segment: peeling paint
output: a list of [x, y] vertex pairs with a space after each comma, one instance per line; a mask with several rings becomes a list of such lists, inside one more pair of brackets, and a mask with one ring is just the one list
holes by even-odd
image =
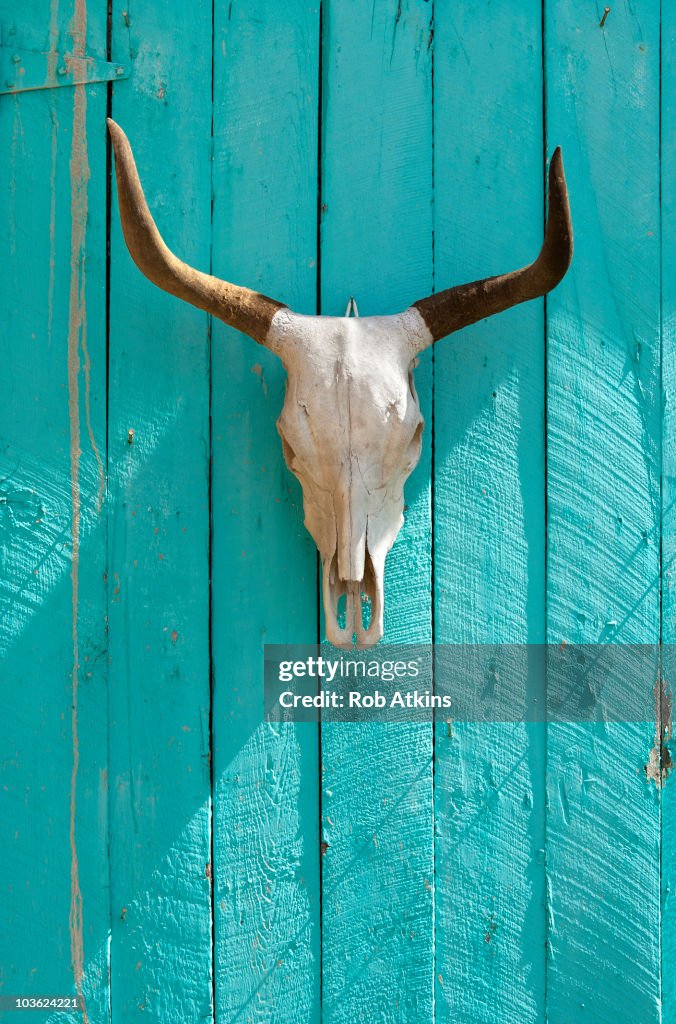
[[51, 159], [50, 182], [50, 210], [49, 233], [49, 263], [48, 296], [48, 315], [47, 334], [48, 346], [51, 348], [54, 305], [55, 259], [56, 192], [56, 175], [58, 148], [58, 119], [56, 113], [54, 98], [50, 96], [50, 113], [52, 125], [51, 132]]
[[665, 680], [659, 677], [654, 687], [655, 703], [655, 735], [654, 744], [645, 767], [645, 771], [648, 782], [654, 782], [657, 789], [661, 789], [665, 785], [666, 781], [674, 766], [668, 744], [673, 734], [671, 690]]
[[[54, 97], [49, 97], [51, 125], [50, 211], [49, 232], [49, 273], [48, 296], [48, 319], [47, 332], [48, 346], [51, 347], [52, 337], [54, 289], [55, 271], [55, 234], [56, 212], [56, 176], [58, 145], [58, 120], [56, 112], [56, 105]], [[51, 82], [55, 76], [58, 59], [57, 51], [59, 34], [59, 0], [51, 0], [50, 14], [48, 68], [48, 78]]]
[[50, 7], [49, 38], [48, 67], [48, 81], [52, 81], [56, 73], [58, 58], [59, 24], [59, 0], [51, 0]]
[[[88, 1015], [83, 994], [84, 949], [83, 942], [83, 905], [80, 885], [76, 833], [77, 778], [79, 763], [78, 717], [78, 683], [79, 661], [78, 615], [81, 499], [79, 472], [80, 465], [79, 348], [81, 333], [84, 341], [85, 308], [85, 249], [89, 171], [86, 134], [87, 99], [85, 87], [76, 87], [74, 91], [73, 125], [70, 167], [71, 189], [71, 250], [68, 343], [68, 399], [70, 434], [71, 522], [72, 564], [72, 642], [73, 654], [71, 720], [72, 742], [72, 764], [70, 794], [70, 817], [71, 885], [69, 921], [71, 961], [76, 991], [82, 1005], [84, 1024], [88, 1024]], [[86, 34], [86, 0], [77, 0], [71, 28], [74, 55], [84, 56]]]

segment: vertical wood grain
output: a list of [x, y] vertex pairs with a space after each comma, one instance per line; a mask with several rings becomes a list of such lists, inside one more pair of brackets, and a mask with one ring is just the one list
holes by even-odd
[[[544, 431], [544, 324], [541, 300], [484, 321], [435, 345], [435, 622], [437, 643], [539, 644], [544, 641], [545, 515]], [[435, 764], [437, 935], [435, 976], [438, 1021], [478, 1020], [498, 1023], [542, 1021], [545, 1006], [544, 729], [540, 723], [455, 723], [436, 725]], [[507, 0], [479, 7], [439, 5], [435, 17], [435, 279], [436, 289], [518, 268], [535, 257], [543, 239], [543, 184], [541, 4], [535, 1], [517, 6]], [[536, 677], [523, 679], [523, 710], [543, 680]]]
[[[110, 642], [112, 1009], [113, 1021], [202, 1021], [211, 1019], [210, 837], [209, 644], [209, 388], [208, 321], [204, 314], [156, 289], [135, 268], [123, 244], [114, 192], [111, 235], [109, 438], [110, 474]], [[113, 59], [133, 59], [132, 79], [114, 86], [112, 114], [130, 136], [150, 207], [167, 241], [182, 257], [204, 270], [209, 268], [211, 196], [211, 4], [200, 0], [190, 6], [159, 3], [139, 6], [115, 1], [112, 12]]]
[[[302, 524], [301, 490], [284, 466], [274, 422], [282, 406], [284, 373], [270, 352], [154, 288], [131, 263], [121, 238], [114, 186], [110, 244], [109, 420], [106, 425], [106, 85], [0, 96], [0, 232], [8, 258], [0, 280], [0, 661], [3, 672], [0, 989], [37, 994], [83, 990], [86, 1021], [416, 1022], [676, 1023], [674, 780], [664, 777], [661, 798], [645, 770], [652, 753], [667, 766], [666, 721], [618, 725], [445, 724], [438, 726], [328, 725], [317, 729], [262, 725], [263, 644], [314, 641], [318, 616], [316, 552]], [[272, 294], [304, 313], [342, 314], [352, 293], [362, 314], [395, 311], [433, 290], [518, 266], [535, 255], [542, 238], [544, 156], [562, 144], [577, 240], [573, 269], [546, 304], [532, 302], [441, 342], [423, 357], [415, 378], [427, 422], [422, 460], [406, 488], [406, 524], [387, 563], [386, 639], [403, 642], [439, 643], [640, 643], [674, 642], [674, 284], [676, 12], [659, 8], [645, 0], [613, 6], [601, 29], [602, 6], [493, 0], [483, 6], [398, 0], [367, 7], [355, 0], [278, 4], [273, 0], [135, 4], [113, 0], [112, 59], [134, 64], [132, 78], [114, 85], [112, 112], [131, 138], [151, 209], [170, 246], [196, 266]], [[2, 45], [106, 56], [106, 4], [97, 0], [0, 0]], [[536, 675], [525, 680], [524, 701], [542, 686]]]
[[[104, 491], [106, 355], [105, 315], [106, 193], [105, 139], [101, 126], [105, 110], [105, 87], [93, 86], [0, 96], [0, 230], [3, 258], [0, 280], [0, 348], [2, 399], [0, 403], [0, 673], [2, 677], [2, 798], [0, 871], [3, 881], [0, 986], [4, 994], [81, 993], [86, 1004], [79, 1020], [104, 1020], [108, 1017], [107, 768], [105, 588], [106, 546]], [[58, 48], [106, 57], [106, 4], [32, 1], [22, 5], [0, 2], [0, 29], [4, 46], [54, 52]], [[21, 63], [10, 65], [19, 77]]]
[[[666, 686], [672, 697], [676, 689], [674, 674], [674, 654], [676, 639], [676, 411], [676, 252], [676, 14], [672, 5], [664, 4], [662, 8], [661, 52], [662, 56], [661, 148], [662, 286], [662, 422], [663, 434], [662, 457], [662, 640], [665, 646]], [[664, 1024], [672, 1024], [676, 1019], [676, 845], [676, 807], [672, 761], [676, 756], [673, 741], [673, 714], [670, 700], [664, 703], [664, 717], [661, 723], [662, 796], [661, 807], [661, 898], [662, 902], [661, 943], [662, 1007]]]
[[[285, 468], [275, 423], [284, 399], [284, 371], [276, 357], [246, 337], [215, 322], [212, 349], [213, 481], [213, 585], [215, 940], [216, 1004], [218, 1021], [315, 1022], [319, 1020], [320, 929], [319, 908], [318, 744], [316, 727], [263, 725], [263, 644], [313, 642], [317, 636], [316, 559], [314, 545], [304, 529], [300, 488]], [[268, 293], [302, 312], [314, 313], [316, 294], [317, 139], [319, 9], [316, 3], [289, 2], [283, 8], [272, 0], [243, 4], [236, 1], [215, 6], [214, 85], [214, 210], [213, 273]]]
[[[601, 29], [598, 10], [566, 1], [546, 4], [547, 130], [549, 141], [563, 146], [576, 231], [574, 263], [568, 277], [548, 301], [548, 638], [551, 643], [656, 643], [659, 636], [660, 509], [659, 194], [659, 8], [643, 1], [614, 7]], [[654, 742], [655, 723], [552, 725], [548, 731], [547, 867], [549, 891], [548, 1021], [649, 1022], [660, 1020], [659, 943], [659, 809], [657, 792], [643, 770]]]
[[[422, 0], [389, 2], [371, 8], [357, 3], [327, 3], [324, 8], [323, 140], [322, 145], [321, 312], [343, 316], [349, 296], [355, 295], [361, 315], [395, 312], [432, 291], [432, 91], [431, 84], [432, 6]], [[351, 1021], [416, 1021], [433, 1018], [433, 871], [432, 738], [430, 726], [353, 723], [322, 727], [322, 827], [326, 851], [323, 861], [323, 1018], [328, 1024]], [[420, 465], [405, 486], [406, 522], [386, 564], [385, 639], [404, 643], [431, 641], [430, 453], [431, 449], [431, 352], [427, 352], [415, 376], [427, 427]]]

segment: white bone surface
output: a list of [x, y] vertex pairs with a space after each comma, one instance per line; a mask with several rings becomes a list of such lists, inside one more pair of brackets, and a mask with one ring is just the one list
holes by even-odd
[[[429, 330], [417, 310], [412, 307], [401, 314], [379, 317], [316, 317], [299, 315], [285, 308], [275, 314], [265, 344], [281, 358], [287, 371], [287, 387], [283, 409], [277, 423], [287, 464], [300, 481], [303, 491], [305, 524], [316, 543], [322, 559], [324, 601], [327, 639], [334, 644], [352, 646], [354, 634], [360, 646], [370, 646], [383, 637], [383, 584], [385, 559], [403, 523], [403, 485], [420, 458], [423, 421], [413, 380], [417, 352], [433, 342]], [[371, 600], [371, 623], [364, 629], [361, 612], [362, 594]], [[346, 595], [346, 626], [338, 625], [337, 608], [341, 593]]]

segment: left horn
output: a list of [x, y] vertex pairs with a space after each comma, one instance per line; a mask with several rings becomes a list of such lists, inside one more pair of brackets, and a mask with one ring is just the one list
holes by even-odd
[[165, 244], [157, 228], [147, 205], [129, 141], [123, 131], [111, 118], [107, 122], [114, 149], [119, 208], [124, 237], [131, 256], [140, 270], [158, 287], [194, 305], [264, 344], [274, 315], [284, 305], [250, 289], [232, 284], [196, 270], [176, 257]]
[[503, 311], [517, 304], [545, 295], [559, 283], [569, 268], [573, 251], [573, 236], [568, 194], [560, 148], [556, 148], [552, 158], [549, 171], [549, 212], [544, 241], [540, 254], [533, 263], [520, 270], [451, 288], [418, 301], [413, 304], [422, 317], [434, 342], [481, 319]]

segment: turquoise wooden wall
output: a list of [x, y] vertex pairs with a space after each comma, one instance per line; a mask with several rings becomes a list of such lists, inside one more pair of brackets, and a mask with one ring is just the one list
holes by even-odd
[[[268, 351], [153, 288], [132, 265], [121, 239], [104, 124], [110, 112], [131, 137], [150, 205], [171, 247], [198, 267], [262, 289], [302, 311], [341, 314], [353, 293], [363, 314], [395, 311], [435, 289], [518, 266], [535, 255], [543, 234], [545, 155], [562, 145], [577, 237], [573, 268], [556, 293], [456, 334], [426, 353], [416, 374], [427, 425], [422, 459], [407, 487], [407, 522], [388, 561], [386, 638], [399, 642], [675, 643], [674, 563], [676, 556], [676, 416], [676, 7], [640, 0], [604, 7], [590, 0], [376, 0], [190, 0], [0, 0], [0, 346], [0, 656], [2, 660], [0, 994], [83, 994], [86, 1012], [31, 1020], [332, 1024], [360, 1022], [676, 1024], [676, 806], [671, 779], [659, 790], [644, 766], [669, 762], [670, 702], [657, 700], [656, 721], [627, 724], [499, 724], [275, 726], [262, 724], [262, 645], [316, 640], [319, 627], [316, 550], [302, 525], [300, 490], [285, 468], [274, 425], [283, 396], [283, 371]], [[94, 57], [87, 85], [72, 85], [67, 55]], [[30, 53], [47, 54], [31, 82]]]

